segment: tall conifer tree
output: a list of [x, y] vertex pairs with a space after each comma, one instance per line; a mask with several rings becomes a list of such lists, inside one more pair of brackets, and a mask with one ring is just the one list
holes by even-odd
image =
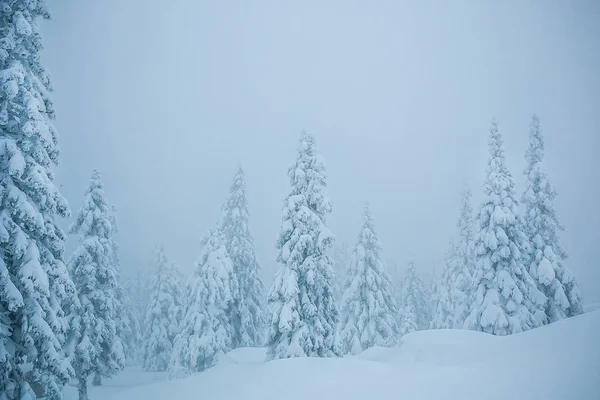
[[553, 202], [556, 196], [556, 192], [549, 180], [544, 165], [544, 141], [538, 117], [534, 115], [529, 128], [529, 146], [526, 153], [527, 166], [525, 170], [526, 189], [522, 199], [525, 206], [524, 223], [524, 230], [531, 245], [530, 251], [526, 256], [528, 270], [540, 289], [549, 298], [544, 309], [550, 323], [567, 317], [578, 315], [583, 312], [580, 290], [574, 276], [564, 265], [567, 255], [558, 242], [558, 233], [565, 228], [559, 221]]
[[263, 284], [260, 278], [260, 266], [257, 260], [252, 236], [249, 230], [249, 217], [245, 178], [243, 169], [238, 166], [230, 191], [230, 195], [223, 207], [223, 215], [220, 228], [224, 235], [226, 248], [233, 265], [233, 275], [236, 282], [237, 291], [233, 293], [235, 306], [233, 307], [231, 316], [234, 332], [232, 347], [262, 346], [264, 341], [264, 328], [265, 324], [262, 307], [263, 297]]
[[493, 121], [490, 131], [489, 146], [489, 157], [486, 182], [484, 186], [485, 200], [480, 209], [478, 221], [479, 229], [474, 241], [476, 262], [474, 280], [477, 287], [471, 311], [464, 324], [466, 328], [498, 335], [506, 335], [521, 332], [541, 325], [545, 319], [544, 308], [546, 298], [537, 288], [535, 283], [522, 263], [522, 251], [528, 248], [527, 240], [519, 225], [516, 212], [518, 203], [515, 198], [514, 180], [506, 165], [503, 143], [496, 121]]
[[291, 191], [284, 202], [281, 230], [277, 244], [279, 251], [278, 262], [282, 265], [268, 296], [269, 308], [267, 346], [269, 359], [307, 356], [326, 357], [339, 354], [339, 350], [336, 346], [336, 327], [338, 320], [338, 311], [333, 292], [333, 267], [328, 252], [332, 245], [334, 238], [326, 226], [326, 216], [332, 211], [332, 204], [325, 192], [327, 184], [325, 173], [325, 165], [316, 152], [315, 139], [310, 133], [304, 132], [301, 138], [295, 164], [287, 171], [290, 181]]
[[78, 382], [80, 400], [88, 400], [87, 392], [88, 378], [93, 375], [98, 380], [102, 377], [111, 377], [123, 369], [125, 362], [122, 345], [118, 332], [121, 321], [119, 314], [119, 303], [116, 262], [116, 247], [112, 237], [114, 229], [99, 172], [94, 171], [82, 205], [69, 232], [79, 235], [79, 245], [69, 260], [69, 267], [76, 287], [77, 295], [71, 326], [73, 333], [74, 347], [72, 360]]
[[382, 258], [382, 248], [374, 228], [373, 220], [367, 205], [364, 212], [364, 222], [359, 235], [357, 243], [352, 255], [350, 267], [341, 304], [340, 318], [340, 337], [343, 352], [357, 354], [373, 346], [390, 346], [395, 344], [399, 335], [399, 330], [396, 319], [398, 310], [390, 279], [385, 269], [385, 265]]
[[37, 23], [40, 18], [50, 18], [44, 1], [9, 0], [1, 3], [0, 12], [0, 265], [0, 397], [26, 399], [43, 396], [49, 399], [61, 399], [62, 388], [73, 372], [62, 351], [67, 327], [65, 316], [66, 307], [73, 302], [74, 287], [64, 262], [65, 235], [56, 223], [55, 217], [69, 217], [69, 206], [55, 185], [53, 169], [59, 161], [58, 135], [53, 125], [54, 110], [51, 98], [52, 87], [49, 76], [39, 60], [43, 42]]

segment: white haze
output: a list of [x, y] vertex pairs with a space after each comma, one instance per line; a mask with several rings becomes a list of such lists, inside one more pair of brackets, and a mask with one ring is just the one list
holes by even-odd
[[124, 269], [146, 268], [153, 246], [162, 241], [170, 258], [188, 272], [198, 256], [201, 236], [216, 222], [238, 160], [246, 169], [251, 219], [258, 255], [266, 273], [273, 272], [282, 203], [288, 189], [286, 170], [293, 161], [299, 134], [304, 128], [316, 134], [318, 150], [326, 160], [334, 211], [329, 223], [338, 240], [354, 244], [364, 202], [369, 201], [387, 258], [403, 266], [411, 258], [428, 274], [441, 263], [447, 242], [455, 236], [462, 184], [468, 180], [478, 204], [486, 168], [488, 127], [495, 115], [505, 138], [509, 165], [521, 192], [528, 123], [533, 112], [539, 114], [546, 138], [546, 166], [559, 195], [555, 205], [566, 228], [561, 242], [570, 255], [568, 265], [578, 278], [586, 300], [600, 300], [600, 270], [598, 266], [600, 173], [600, 3], [593, 1], [564, 2], [536, 1], [477, 2], [467, 1], [318, 1], [286, 2], [274, 0], [236, 1], [64, 0], [50, 2], [54, 20], [43, 25], [46, 48], [42, 58], [52, 74], [62, 151], [58, 180], [74, 211], [78, 209], [93, 167], [101, 169], [108, 198], [119, 210], [121, 258]]

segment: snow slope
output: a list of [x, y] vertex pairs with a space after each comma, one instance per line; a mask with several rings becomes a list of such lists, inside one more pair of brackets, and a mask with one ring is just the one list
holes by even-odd
[[[111, 379], [106, 381], [103, 386], [97, 387], [91, 386], [91, 381], [90, 379], [89, 394], [90, 400], [104, 400], [112, 399], [115, 395], [123, 392], [129, 389], [164, 381], [167, 379], [167, 372], [146, 372], [140, 367], [131, 367], [125, 369], [123, 372]], [[77, 387], [77, 383], [74, 379], [65, 389], [64, 394], [64, 400], [78, 400]], [[148, 398], [153, 400], [153, 397]]]
[[[600, 311], [595, 311], [538, 329], [507, 337], [498, 337], [476, 332], [453, 330], [421, 331], [404, 336], [401, 345], [395, 349], [372, 348], [357, 356], [335, 359], [300, 358], [263, 362], [264, 349], [239, 349], [232, 352], [216, 367], [181, 380], [167, 381], [113, 391], [109, 398], [128, 400], [205, 398], [224, 400], [272, 400], [341, 399], [345, 400], [388, 399], [479, 399], [517, 400], [600, 399]], [[108, 398], [108, 386], [91, 392], [91, 400]]]
[[584, 307], [584, 312], [590, 312], [598, 310], [600, 310], [600, 302], [596, 302], [592, 303], [584, 304], [583, 309]]

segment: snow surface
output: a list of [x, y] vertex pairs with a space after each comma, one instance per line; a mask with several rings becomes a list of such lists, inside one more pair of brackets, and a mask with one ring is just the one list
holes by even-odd
[[600, 310], [600, 302], [596, 302], [592, 303], [588, 303], [583, 306], [584, 310], [589, 313], [590, 312]]
[[[378, 347], [370, 349], [357, 356], [349, 356], [342, 359], [328, 358], [305, 358], [285, 359], [263, 362], [266, 350], [245, 348], [234, 350], [216, 367], [180, 380], [167, 381], [164, 374], [146, 373], [136, 369], [129, 369], [100, 388], [91, 388], [90, 399], [139, 400], [160, 399], [209, 398], [223, 400], [245, 399], [250, 400], [294, 400], [341, 399], [346, 400], [385, 399], [482, 399], [515, 400], [600, 399], [600, 345], [600, 311], [595, 311], [519, 334], [501, 337], [478, 332], [462, 330], [435, 330], [414, 332], [403, 337], [399, 347], [390, 349]], [[68, 387], [66, 400], [76, 399], [76, 390]], [[152, 380], [164, 380], [157, 383]]]

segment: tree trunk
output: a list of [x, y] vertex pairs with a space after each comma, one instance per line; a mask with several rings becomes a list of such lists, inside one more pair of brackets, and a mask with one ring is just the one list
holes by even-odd
[[79, 400], [88, 400], [88, 387], [87, 378], [85, 377], [79, 377], [78, 382], [78, 388]]
[[100, 373], [96, 372], [92, 381], [92, 385], [95, 386], [101, 386], [102, 384], [102, 377]]

